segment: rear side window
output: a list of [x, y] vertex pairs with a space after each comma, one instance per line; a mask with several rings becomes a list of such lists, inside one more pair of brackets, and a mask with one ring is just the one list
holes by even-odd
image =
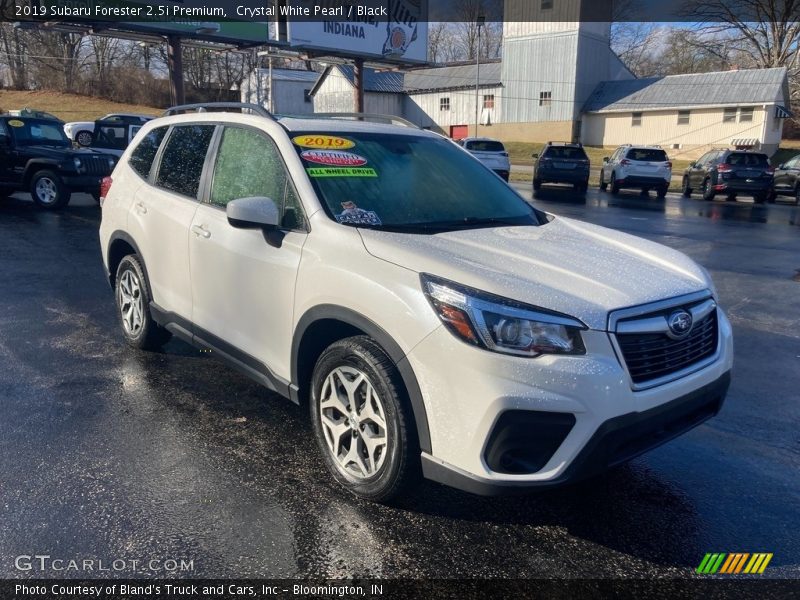
[[766, 155], [762, 154], [730, 153], [726, 162], [731, 165], [738, 166], [743, 166], [768, 167], [768, 160]]
[[209, 145], [215, 129], [215, 125], [190, 125], [174, 127], [167, 141], [160, 163], [156, 183], [160, 187], [196, 199], [206, 155]]
[[129, 163], [131, 167], [141, 176], [146, 179], [149, 177], [152, 164], [161, 143], [167, 131], [167, 127], [160, 127], [149, 132], [139, 143], [130, 156]]
[[658, 149], [634, 148], [629, 151], [626, 158], [637, 161], [660, 162], [666, 162], [668, 159], [664, 150]]
[[579, 160], [588, 158], [582, 147], [570, 147], [566, 146], [562, 147], [556, 146], [552, 146], [543, 153], [547, 158], [560, 159], [575, 159]]
[[488, 141], [480, 140], [478, 141], [471, 141], [466, 144], [467, 149], [472, 151], [493, 152], [501, 152], [505, 151], [504, 145], [498, 141]]

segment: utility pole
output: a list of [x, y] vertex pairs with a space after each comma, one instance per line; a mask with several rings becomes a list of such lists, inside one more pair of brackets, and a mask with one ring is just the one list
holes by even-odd
[[167, 39], [168, 52], [167, 53], [170, 82], [170, 93], [173, 106], [177, 105], [181, 105], [185, 103], [184, 83], [182, 57], [181, 40], [179, 36], [175, 35], [169, 35]]
[[355, 96], [355, 112], [360, 113], [365, 112], [364, 107], [364, 61], [361, 57], [354, 60], [354, 74]]
[[484, 25], [485, 21], [485, 15], [480, 15], [476, 19], [477, 33], [476, 66], [476, 80], [475, 97], [476, 101], [475, 114], [475, 138], [478, 134], [480, 115], [479, 91], [480, 87], [480, 62], [481, 40], [481, 29]]

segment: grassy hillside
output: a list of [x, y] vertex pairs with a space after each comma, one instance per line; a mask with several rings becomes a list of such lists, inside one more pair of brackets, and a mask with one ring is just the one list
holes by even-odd
[[24, 91], [0, 90], [0, 107], [5, 111], [9, 110], [27, 108], [41, 110], [51, 113], [65, 121], [73, 121], [94, 120], [108, 113], [117, 112], [124, 112], [159, 115], [163, 109], [139, 105], [120, 103], [92, 97], [48, 91]]

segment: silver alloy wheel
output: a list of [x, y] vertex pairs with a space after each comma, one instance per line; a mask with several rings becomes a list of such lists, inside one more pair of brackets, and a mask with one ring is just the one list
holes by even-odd
[[77, 134], [76, 139], [79, 145], [84, 146], [90, 146], [92, 142], [92, 134], [86, 131], [82, 131]]
[[380, 470], [386, 458], [388, 442], [385, 413], [383, 403], [365, 373], [351, 366], [340, 366], [331, 371], [324, 380], [320, 396], [319, 414], [328, 449], [340, 471], [350, 477], [363, 480], [373, 476]]
[[141, 286], [138, 277], [134, 271], [127, 269], [121, 276], [118, 288], [119, 301], [119, 305], [123, 326], [127, 334], [135, 338], [141, 331], [144, 325], [144, 310]]
[[56, 183], [49, 177], [41, 177], [36, 183], [35, 190], [37, 198], [44, 204], [52, 204], [56, 201], [58, 194]]

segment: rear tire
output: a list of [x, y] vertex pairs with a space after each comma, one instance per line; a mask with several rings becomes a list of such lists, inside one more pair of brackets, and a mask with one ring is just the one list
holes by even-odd
[[600, 176], [599, 189], [602, 191], [606, 191], [608, 186], [607, 182], [605, 182], [602, 170], [601, 171]]
[[657, 197], [660, 199], [664, 199], [666, 196], [668, 192], [668, 186], [665, 185], [660, 187], [656, 189]]
[[78, 132], [75, 136], [75, 140], [80, 146], [87, 147], [91, 145], [92, 141], [92, 134], [86, 130]]
[[620, 186], [616, 178], [616, 174], [612, 172], [611, 178], [610, 191], [612, 195], [616, 195], [618, 194], [620, 190]]
[[795, 189], [795, 195], [794, 193], [795, 199], [795, 203], [796, 205], [800, 205], [800, 185], [797, 185]]
[[137, 255], [127, 255], [121, 261], [117, 269], [115, 284], [115, 295], [117, 307], [117, 313], [124, 336], [129, 345], [135, 348], [143, 350], [155, 350], [164, 345], [171, 337], [171, 333], [157, 324], [153, 319], [149, 309], [152, 298], [141, 261]]
[[684, 198], [691, 198], [692, 194], [692, 189], [689, 184], [689, 178], [686, 176], [684, 176], [682, 182], [682, 194]]
[[541, 188], [541, 180], [534, 178], [533, 181], [533, 190], [538, 192]]
[[404, 492], [419, 480], [419, 447], [402, 379], [394, 362], [373, 339], [367, 336], [357, 336], [335, 342], [324, 351], [318, 360], [312, 375], [310, 409], [313, 429], [325, 466], [337, 482], [348, 491], [359, 497], [376, 502], [387, 502]]
[[35, 173], [31, 179], [30, 188], [30, 193], [34, 201], [39, 207], [50, 210], [57, 210], [66, 206], [70, 202], [71, 193], [57, 174], [48, 170], [42, 170]]
[[755, 194], [753, 197], [754, 202], [757, 204], [765, 204], [767, 200], [767, 194], [765, 193], [761, 193], [759, 194]]
[[702, 185], [701, 191], [703, 199], [707, 201], [712, 201], [716, 195], [710, 182], [710, 179], [705, 179]]
[[737, 199], [737, 195], [734, 193], [730, 194], [728, 194], [726, 198], [726, 201], [731, 202], [735, 202]]

